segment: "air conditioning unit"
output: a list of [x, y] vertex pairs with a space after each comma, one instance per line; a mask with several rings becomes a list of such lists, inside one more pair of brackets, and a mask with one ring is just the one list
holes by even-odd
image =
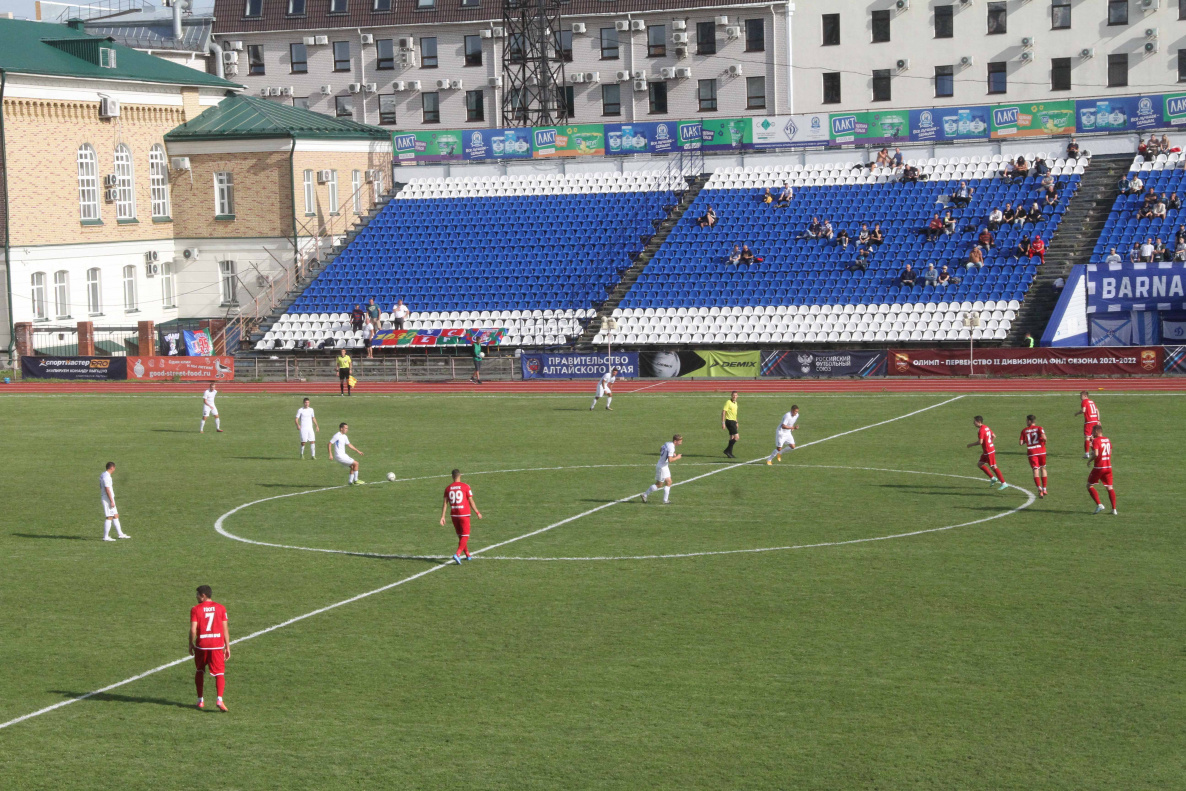
[[688, 54], [688, 48], [685, 46], [676, 46], [674, 49], [675, 57], [678, 59], [685, 59]]
[[624, 32], [629, 31], [630, 27], [630, 20], [620, 20], [615, 22], [615, 28], [617, 31]]
[[647, 70], [635, 70], [632, 75], [634, 80], [647, 80]]
[[103, 182], [105, 188], [109, 188], [114, 187], [118, 184], [118, 178], [113, 174], [109, 174], [104, 177]]
[[224, 76], [236, 76], [238, 73], [238, 66], [234, 64], [229, 64], [224, 67]]
[[113, 188], [104, 190], [104, 198], [107, 203], [112, 203], [116, 201], [117, 195], [117, 190]]
[[729, 26], [725, 28], [726, 39], [734, 40], [740, 37], [741, 30], [739, 26]]
[[189, 157], [173, 157], [171, 160], [171, 166], [173, 170], [182, 171], [188, 171], [191, 169], [191, 165]]
[[360, 35], [361, 44], [373, 44], [374, 40], [373, 34], [365, 33]]
[[1079, 53], [1079, 57], [1083, 59], [1089, 59], [1093, 57], [1095, 53], [1094, 48], [1089, 47], [1082, 49]]
[[729, 17], [723, 15], [716, 18], [716, 25], [729, 25]]
[[672, 29], [675, 31], [681, 31], [686, 30], [686, 22], [683, 20], [672, 20]]
[[353, 94], [359, 93], [362, 89], [361, 83], [348, 83], [348, 91]]
[[673, 43], [678, 44], [687, 44], [688, 40], [688, 36], [686, 33], [676, 32], [672, 36]]
[[224, 64], [237, 64], [239, 57], [238, 53], [232, 50], [233, 51], [225, 51], [222, 53], [222, 57]]
[[682, 67], [675, 69], [676, 76], [681, 79], [691, 78], [692, 74], [692, 70], [687, 67]]
[[581, 22], [574, 22], [571, 26], [571, 32], [574, 34], [584, 34], [586, 31], [586, 24]]
[[99, 118], [114, 118], [120, 116], [120, 104], [118, 100], [106, 97], [101, 97], [99, 105]]
[[1023, 37], [1021, 40], [1021, 46], [1025, 49], [1032, 49], [1034, 46], [1034, 39], [1031, 37]]
[[414, 48], [415, 41], [413, 37], [401, 37], [397, 39], [397, 47], [402, 50], [413, 50]]
[[199, 259], [199, 248], [185, 248], [183, 251], [183, 258], [188, 261], [195, 261]]
[[579, 72], [570, 73], [567, 75], [569, 84], [579, 84], [584, 82], [584, 74]]
[[1034, 56], [1031, 51], [1024, 51], [1019, 55], [1019, 60], [1024, 63], [1032, 62]]
[[332, 86], [327, 84], [320, 86], [320, 90], [321, 94], [327, 96], [332, 94]]
[[365, 178], [367, 183], [373, 183], [379, 180], [381, 176], [381, 171], [377, 169], [370, 169], [365, 172]]
[[728, 72], [730, 76], [734, 77], [738, 77], [743, 75], [743, 69], [741, 64], [733, 64], [728, 67]]
[[145, 251], [145, 257], [146, 263], [154, 263], [159, 261], [159, 251]]
[[315, 45], [323, 46], [328, 45], [329, 41], [328, 36], [322, 35], [313, 37], [315, 38]]
[[150, 278], [156, 276], [160, 271], [160, 266], [158, 263], [146, 262], [145, 267], [145, 276]]
[[264, 288], [270, 285], [272, 281], [269, 276], [263, 274], [259, 274], [256, 278], [256, 283], [258, 288]]
[[307, 46], [314, 46], [316, 43], [316, 37], [312, 36], [303, 37], [303, 43]]
[[409, 50], [400, 50], [398, 56], [398, 62], [403, 66], [415, 66], [415, 55], [413, 51]]
[[633, 87], [635, 91], [646, 91], [648, 88], [648, 84], [646, 80], [633, 80]]
[[1146, 38], [1154, 40], [1158, 38], [1158, 27], [1151, 27], [1146, 29], [1145, 29], [1144, 33]]
[[959, 65], [963, 68], [971, 67], [974, 63], [974, 56], [962, 56], [959, 61]]
[[462, 90], [464, 87], [464, 83], [463, 79], [456, 79], [450, 81], [450, 88], [454, 90]]
[[501, 27], [492, 28], [494, 38], [505, 38], [505, 29]]
[[450, 81], [447, 79], [438, 79], [436, 82], [437, 89], [448, 89], [450, 86]]
[[408, 81], [406, 86], [409, 91], [422, 91], [422, 84], [420, 80], [411, 80], [413, 81]]
[[489, 29], [482, 29], [479, 33], [480, 37], [484, 39], [488, 39], [492, 38], [492, 31]]
[[909, 9], [909, 0], [896, 0], [895, 5], [896, 11], [903, 12]]
[[904, 71], [909, 69], [910, 62], [908, 58], [902, 58], [895, 61], [895, 66], [898, 71]]
[[260, 89], [261, 96], [267, 97], [271, 95], [272, 88], [268, 87], [265, 87]]
[[959, 4], [962, 6], [968, 7], [972, 5], [973, 1], [974, 0], [959, 0]]
[[284, 87], [277, 89], [280, 93], [278, 95], [291, 97], [294, 92], [294, 88], [290, 86], [291, 87]]
[[364, 89], [366, 93], [372, 94], [377, 92], [377, 83], [364, 83]]
[[675, 79], [675, 68], [671, 67], [665, 67], [660, 69], [660, 78], [664, 80]]
[[244, 45], [242, 41], [233, 41], [229, 42], [229, 49], [236, 51], [243, 51]]
[[502, 83], [502, 79], [501, 76], [493, 76], [488, 78], [488, 85], [491, 87], [501, 87]]
[[589, 72], [584, 75], [585, 83], [600, 83], [600, 72]]
[[1139, 0], [1140, 9], [1145, 11], [1156, 10], [1159, 6], [1159, 0]]
[[332, 174], [331, 169], [317, 170], [317, 182], [323, 184], [331, 182]]
[[406, 89], [406, 83], [403, 81], [394, 81], [392, 84], [392, 91], [402, 91]]
[[633, 31], [642, 31], [646, 29], [646, 23], [642, 20], [631, 20], [630, 25], [630, 29]]
[[629, 81], [631, 78], [631, 72], [623, 70], [616, 71], [616, 80], [619, 82]]
[[1144, 44], [1143, 50], [1146, 55], [1154, 54], [1158, 52], [1158, 46], [1156, 42], [1151, 41]]

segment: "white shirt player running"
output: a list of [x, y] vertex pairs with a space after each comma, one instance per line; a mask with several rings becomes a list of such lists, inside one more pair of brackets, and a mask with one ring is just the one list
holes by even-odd
[[333, 453], [335, 461], [346, 466], [350, 466], [354, 464], [354, 460], [346, 454], [346, 449], [349, 443], [348, 436], [339, 431], [331, 438], [330, 443], [333, 447]]
[[777, 457], [780, 459], [783, 447], [792, 447], [795, 445], [792, 429], [796, 427], [800, 415], [788, 411], [782, 417], [776, 430], [775, 449], [766, 460], [768, 464]]
[[671, 440], [661, 446], [660, 454], [656, 469], [656, 481], [661, 482], [670, 478], [669, 459], [676, 454], [675, 444]]
[[299, 422], [300, 442], [315, 442], [316, 440], [314, 429], [314, 417], [315, 415], [313, 407], [301, 407], [296, 414], [296, 418]]

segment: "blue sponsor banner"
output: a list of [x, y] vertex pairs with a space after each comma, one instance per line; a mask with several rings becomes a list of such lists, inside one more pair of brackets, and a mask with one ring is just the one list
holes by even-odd
[[697, 122], [644, 122], [621, 124], [605, 124], [605, 153], [612, 156], [645, 153], [655, 154], [666, 153], [682, 148], [699, 148], [701, 141], [701, 124]]
[[504, 129], [477, 129], [463, 133], [463, 156], [465, 160], [512, 159], [532, 159], [531, 130], [526, 128], [506, 128]]
[[1133, 311], [1186, 310], [1186, 262], [1160, 262], [1154, 263], [1087, 265], [1087, 314], [1114, 313]]
[[1161, 112], [1163, 95], [1112, 97], [1102, 99], [1076, 100], [1076, 129], [1080, 133], [1137, 131], [1157, 128], [1165, 125]]
[[968, 107], [951, 107], [911, 110], [909, 114], [910, 140], [919, 142], [985, 139], [990, 135], [990, 118], [991, 108], [987, 106], [970, 106]]
[[612, 368], [618, 368], [620, 378], [638, 378], [639, 356], [638, 352], [621, 352], [610, 355], [593, 353], [532, 353], [524, 352], [521, 357], [522, 375], [524, 379], [543, 378], [588, 379], [598, 379]]

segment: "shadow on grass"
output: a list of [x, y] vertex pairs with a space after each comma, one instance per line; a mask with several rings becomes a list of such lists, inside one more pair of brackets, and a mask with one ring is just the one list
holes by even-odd
[[165, 428], [155, 428], [150, 431], [161, 433], [183, 433], [187, 434], [194, 433], [199, 433], [188, 430]]
[[306, 484], [297, 484], [275, 483], [258, 483], [257, 486], [268, 488], [294, 488], [298, 489], [311, 488]]
[[35, 534], [31, 533], [12, 533], [11, 535], [17, 537], [35, 539], [73, 540], [97, 540], [89, 537], [69, 535]]
[[292, 460], [297, 460], [297, 457], [286, 456], [282, 457], [254, 456], [237, 456], [235, 457], [230, 457], [239, 460], [275, 460], [279, 461]]
[[[136, 696], [108, 693], [97, 693], [85, 699], [91, 701], [148, 704], [185, 708], [194, 708], [193, 704], [189, 704], [163, 698]], [[70, 699], [82, 698], [87, 693], [61, 690], [48, 690], [52, 694], [57, 694]]]

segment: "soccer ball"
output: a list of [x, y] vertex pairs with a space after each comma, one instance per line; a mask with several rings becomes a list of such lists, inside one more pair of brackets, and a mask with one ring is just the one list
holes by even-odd
[[396, 476], [394, 472], [389, 472], [386, 477], [388, 481], [393, 482], [396, 480]]

